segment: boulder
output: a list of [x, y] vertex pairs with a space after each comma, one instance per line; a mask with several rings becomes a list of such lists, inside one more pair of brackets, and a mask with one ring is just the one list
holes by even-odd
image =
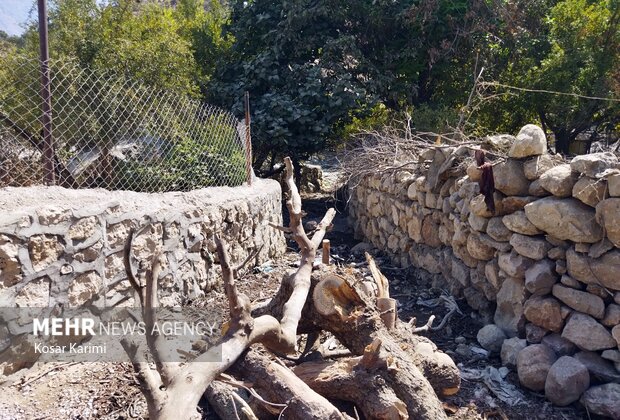
[[575, 310], [592, 316], [601, 320], [604, 316], [605, 310], [605, 302], [598, 296], [596, 296], [587, 292], [581, 291], [558, 284], [554, 284], [551, 294], [568, 306]]
[[555, 197], [546, 197], [529, 204], [524, 207], [527, 219], [539, 229], [561, 240], [569, 240], [574, 242], [593, 243], [600, 241], [603, 237], [603, 230], [599, 224], [595, 222], [595, 211], [590, 207], [573, 198], [563, 199]]
[[525, 158], [527, 157], [541, 155], [547, 152], [547, 140], [544, 131], [539, 127], [532, 124], [527, 124], [519, 132], [508, 153], [508, 156], [512, 158]]
[[524, 306], [524, 315], [526, 319], [535, 325], [550, 331], [560, 332], [564, 324], [560, 303], [555, 298], [549, 297], [531, 296], [526, 302]]
[[544, 259], [537, 262], [526, 270], [525, 275], [525, 285], [528, 291], [534, 295], [545, 295], [550, 293], [554, 284], [557, 282], [557, 275], [555, 271], [555, 263], [548, 259]]
[[[573, 357], [575, 358], [585, 365], [589, 372], [592, 379], [597, 381], [608, 382], [616, 382], [620, 383], [620, 374], [615, 369], [612, 362], [606, 360], [597, 353], [596, 352], [583, 351], [576, 353]], [[607, 353], [610, 350], [606, 350]]]
[[587, 177], [582, 177], [574, 184], [572, 192], [572, 196], [589, 206], [594, 207], [601, 201], [608, 197], [607, 182], [603, 179], [594, 179]]
[[527, 342], [525, 339], [521, 339], [517, 337], [514, 337], [509, 339], [504, 340], [501, 349], [500, 353], [502, 364], [503, 365], [511, 368], [515, 368], [517, 364], [517, 359], [518, 353], [522, 350], [527, 347]]
[[586, 408], [588, 412], [614, 419], [620, 419], [620, 404], [618, 403], [620, 400], [620, 384], [614, 383], [610, 383], [598, 386], [594, 386], [585, 391], [580, 400], [580, 401]]
[[480, 329], [477, 334], [477, 340], [483, 348], [493, 353], [498, 353], [502, 348], [503, 341], [507, 338], [503, 330], [497, 326], [493, 324], [489, 324]]
[[548, 154], [544, 154], [539, 156], [534, 157], [528, 160], [524, 164], [524, 174], [529, 180], [534, 181], [538, 179], [543, 173], [556, 166], [562, 163], [562, 160], [552, 155]]
[[582, 314], [578, 312], [574, 312], [570, 317], [562, 333], [562, 336], [575, 344], [581, 349], [595, 351], [613, 348], [618, 344], [606, 328], [589, 315]]
[[525, 235], [536, 235], [542, 233], [537, 227], [530, 222], [525, 213], [525, 211], [521, 210], [513, 213], [502, 218], [503, 225], [508, 229], [513, 232]]
[[577, 253], [572, 248], [567, 250], [566, 257], [568, 274], [575, 279], [586, 284], [599, 284], [609, 289], [620, 290], [620, 277], [618, 274], [620, 271], [620, 250], [615, 249], [606, 253], [601, 257], [597, 259], [592, 259], [585, 255]]
[[540, 344], [533, 344], [520, 351], [517, 357], [517, 370], [520, 383], [527, 388], [536, 391], [541, 391], [545, 389], [545, 384], [549, 370], [557, 358], [554, 352], [547, 346]]
[[507, 277], [504, 281], [496, 297], [496, 302], [497, 306], [494, 317], [495, 324], [503, 330], [507, 336], [512, 337], [518, 335], [523, 329], [525, 321], [523, 314], [524, 309], [523, 304], [528, 296], [522, 279]]
[[474, 161], [467, 167], [466, 172], [469, 177], [470, 180], [474, 182], [478, 182], [481, 178], [482, 172], [481, 168], [480, 170]]
[[511, 238], [510, 243], [516, 252], [522, 256], [536, 260], [540, 260], [546, 257], [547, 253], [552, 247], [545, 239], [518, 234], [514, 233]]
[[605, 230], [607, 237], [616, 247], [620, 247], [620, 198], [610, 198], [600, 202], [596, 207], [596, 219]]
[[577, 156], [571, 161], [570, 166], [573, 171], [580, 173], [593, 178], [599, 175], [607, 169], [615, 169], [620, 168], [619, 158], [610, 152], [602, 152], [600, 153], [595, 153]]
[[560, 406], [566, 406], [578, 400], [583, 392], [587, 390], [590, 384], [590, 378], [587, 368], [578, 360], [569, 356], [561, 356], [549, 369], [545, 384], [545, 396], [554, 404]]
[[495, 165], [493, 171], [495, 188], [506, 195], [511, 196], [524, 196], [528, 195], [530, 181], [524, 175], [522, 162], [513, 159], [509, 159], [506, 161]]
[[542, 187], [556, 197], [570, 197], [574, 186], [577, 181], [579, 174], [572, 172], [569, 164], [563, 164], [552, 168], [547, 171], [540, 176], [539, 180]]

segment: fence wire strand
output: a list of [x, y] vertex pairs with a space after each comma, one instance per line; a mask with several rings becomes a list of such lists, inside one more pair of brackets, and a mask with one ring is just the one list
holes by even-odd
[[[52, 127], [56, 184], [70, 188], [99, 188], [148, 192], [184, 191], [211, 186], [237, 186], [247, 181], [246, 169], [245, 128], [231, 113], [175, 92], [151, 88], [143, 83], [110, 73], [83, 68], [72, 60], [52, 60], [50, 64], [52, 100]], [[0, 57], [0, 186], [27, 186], [44, 184], [42, 126], [41, 122], [40, 63], [36, 60], [20, 56]]]

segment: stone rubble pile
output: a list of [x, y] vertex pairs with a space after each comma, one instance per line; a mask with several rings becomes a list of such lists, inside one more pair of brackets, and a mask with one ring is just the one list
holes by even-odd
[[350, 219], [358, 239], [363, 239], [388, 252], [394, 261], [404, 267], [412, 265], [434, 274], [436, 285], [447, 288], [455, 297], [464, 297], [469, 305], [497, 328], [480, 334], [490, 351], [499, 352], [505, 366], [516, 366], [522, 386], [542, 392], [556, 405], [566, 405], [581, 399], [591, 412], [620, 419], [620, 160], [610, 152], [575, 157], [570, 163], [547, 153], [547, 142], [543, 131], [535, 125], [527, 125], [514, 137], [504, 135], [486, 140], [486, 144], [509, 143], [508, 157], [493, 165], [496, 212], [489, 212], [477, 185], [482, 173], [474, 162], [464, 170], [457, 167], [446, 170], [444, 162], [463, 153], [462, 148], [450, 147], [428, 149], [421, 156], [416, 169], [368, 176], [351, 192]]

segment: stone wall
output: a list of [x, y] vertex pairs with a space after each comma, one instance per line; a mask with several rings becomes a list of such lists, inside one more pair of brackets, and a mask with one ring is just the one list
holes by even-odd
[[250, 252], [260, 248], [255, 263], [279, 256], [285, 251], [284, 235], [267, 225], [268, 221], [282, 224], [280, 185], [273, 180], [257, 180], [252, 187], [211, 188], [184, 193], [149, 194], [119, 191], [91, 190], [69, 190], [57, 187], [3, 188], [0, 192], [0, 307], [49, 306], [60, 303], [73, 307], [88, 304], [111, 306], [128, 298], [124, 304], [132, 305], [131, 288], [126, 277], [123, 251], [132, 229], [137, 232], [133, 248], [138, 267], [148, 264], [155, 249], [160, 248], [165, 254], [165, 263], [161, 275], [162, 305], [181, 305], [185, 299], [203, 295], [217, 283], [217, 265], [214, 261], [215, 248], [214, 233], [219, 233], [228, 245], [233, 263], [243, 261]]
[[[388, 252], [396, 263], [405, 266], [413, 265], [434, 274], [436, 285], [448, 288], [456, 297], [464, 297], [470, 306], [481, 313], [491, 325], [482, 329], [477, 339], [488, 349], [501, 350], [503, 362], [510, 367], [519, 364], [519, 376], [523, 384], [538, 391], [546, 390], [551, 402], [564, 405], [577, 400], [590, 383], [620, 382], [620, 190], [620, 162], [610, 152], [576, 157], [569, 163], [547, 153], [546, 139], [540, 128], [529, 124], [516, 136], [497, 136], [487, 139], [486, 146], [507, 152], [508, 159], [497, 159], [493, 167], [495, 213], [488, 210], [479, 187], [481, 172], [472, 159], [473, 152], [465, 147], [449, 147], [424, 151], [415, 169], [366, 177], [351, 193], [350, 217], [357, 236]], [[554, 369], [556, 358], [570, 355], [570, 360], [561, 358], [562, 366]], [[580, 384], [567, 395], [568, 384]], [[620, 385], [615, 384], [613, 392], [620, 396]], [[582, 379], [590, 371], [588, 385]], [[527, 375], [537, 375], [536, 381]]]

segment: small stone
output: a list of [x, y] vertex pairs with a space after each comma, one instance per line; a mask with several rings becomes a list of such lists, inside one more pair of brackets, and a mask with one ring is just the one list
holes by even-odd
[[620, 419], [620, 404], [618, 403], [620, 400], [620, 384], [614, 383], [609, 383], [598, 386], [594, 386], [584, 392], [580, 400], [581, 403], [585, 406], [589, 413], [592, 413], [614, 419]]
[[554, 247], [549, 250], [547, 254], [548, 257], [553, 260], [565, 259], [566, 253], [566, 251], [562, 248], [558, 247]]
[[579, 253], [588, 253], [590, 248], [590, 244], [584, 243], [576, 243], [574, 247], [575, 251]]
[[473, 233], [468, 236], [467, 243], [467, 249], [470, 255], [476, 259], [485, 261], [489, 260], [493, 258], [495, 254], [495, 249], [491, 247], [486, 244], [480, 239], [480, 235]]
[[458, 344], [465, 344], [466, 342], [466, 338], [462, 336], [457, 336], [455, 339], [455, 343]]
[[521, 210], [528, 204], [538, 199], [538, 197], [532, 196], [508, 196], [501, 199], [501, 204], [500, 211], [495, 214], [500, 214], [508, 215]]
[[505, 334], [502, 329], [492, 323], [481, 328], [477, 334], [477, 340], [483, 348], [493, 353], [497, 353], [501, 350], [503, 342], [507, 338]]
[[482, 174], [482, 170], [478, 168], [478, 167], [475, 162], [469, 165], [466, 170], [467, 175], [469, 176], [470, 180], [474, 182], [478, 182], [481, 178]]
[[504, 225], [510, 231], [525, 235], [537, 235], [543, 232], [540, 230], [529, 221], [524, 210], [520, 210], [505, 216], [501, 219]]
[[555, 269], [556, 273], [560, 274], [558, 275], [563, 275], [567, 272], [567, 268], [566, 263], [564, 260], [556, 260]]
[[544, 258], [551, 247], [551, 246], [545, 239], [533, 237], [514, 233], [511, 238], [510, 243], [516, 252], [522, 256], [536, 260], [540, 260]]
[[589, 374], [587, 369], [581, 362], [574, 358], [567, 356], [561, 356], [549, 369], [545, 384], [545, 396], [554, 404], [560, 406], [566, 406], [578, 400], [583, 392], [589, 388], [590, 382]]
[[38, 219], [40, 224], [44, 226], [54, 225], [69, 221], [71, 217], [71, 214], [69, 210], [58, 207], [48, 207], [37, 210]]
[[617, 247], [620, 247], [620, 198], [610, 198], [600, 202], [596, 207], [596, 219], [600, 225], [604, 228], [608, 239]]
[[528, 160], [524, 163], [524, 171], [525, 175], [529, 180], [534, 181], [538, 179], [543, 173], [556, 166], [562, 163], [562, 160], [555, 157], [555, 156], [548, 154], [544, 154]]
[[541, 175], [539, 179], [541, 186], [555, 196], [561, 198], [570, 197], [574, 186], [577, 181], [579, 175], [571, 170], [570, 164], [563, 164], [558, 166], [557, 166], [550, 169]]
[[602, 352], [601, 357], [604, 359], [609, 360], [613, 362], [620, 363], [620, 350], [606, 350]]
[[509, 241], [512, 234], [512, 232], [507, 228], [503, 222], [503, 217], [494, 217], [489, 219], [486, 231], [487, 234], [496, 241], [505, 242]]
[[561, 312], [561, 307], [558, 301], [551, 297], [546, 297], [532, 296], [525, 302], [524, 309], [524, 314], [526, 319], [536, 325], [550, 331], [560, 332], [564, 324]]
[[533, 260], [532, 260], [521, 255], [514, 251], [508, 253], [500, 253], [498, 259], [498, 265], [508, 276], [518, 278], [524, 278], [526, 270], [533, 264]]
[[[585, 350], [594, 351], [602, 350], [612, 348], [618, 345], [618, 344], [606, 328], [600, 324], [593, 318], [587, 315], [575, 311], [570, 317], [562, 333], [563, 337], [574, 343], [580, 348]], [[620, 328], [618, 332], [620, 335]]]
[[527, 342], [525, 339], [521, 339], [517, 337], [514, 337], [509, 339], [504, 340], [502, 345], [500, 354], [502, 362], [502, 365], [512, 368], [516, 368], [518, 353], [522, 350], [527, 347]]
[[526, 299], [527, 294], [523, 280], [518, 278], [508, 277], [504, 281], [500, 289], [497, 294], [496, 299], [497, 307], [494, 316], [494, 323], [503, 330], [507, 336], [512, 337], [517, 335], [523, 330], [525, 319], [523, 314], [524, 310], [523, 305]]
[[537, 344], [541, 343], [542, 339], [549, 331], [539, 326], [532, 323], [527, 323], [525, 327], [526, 335], [526, 339], [528, 343], [533, 344]]
[[470, 348], [470, 347], [465, 344], [458, 344], [455, 350], [455, 352], [463, 357], [468, 359], [472, 356], [472, 352]]
[[588, 284], [586, 287], [586, 291], [591, 294], [597, 296], [602, 299], [604, 300], [608, 298], [608, 294], [609, 292], [604, 288], [596, 284]]
[[617, 325], [613, 327], [611, 332], [612, 336], [615, 340], [618, 347], [620, 347], [620, 325]]
[[87, 239], [95, 234], [100, 227], [99, 221], [97, 217], [93, 216], [91, 217], [83, 218], [72, 225], [69, 229], [67, 235], [68, 238], [75, 241], [81, 241]]
[[532, 182], [531, 182], [531, 183], [528, 189], [528, 194], [531, 196], [540, 197], [544, 197], [552, 195], [549, 192], [543, 188], [539, 179], [538, 179]]
[[71, 273], [74, 271], [72, 266], [69, 264], [65, 264], [60, 268], [60, 272], [62, 275], [66, 275]]
[[350, 252], [354, 255], [363, 256], [365, 252], [370, 252], [375, 247], [371, 244], [366, 242], [360, 242], [351, 248]]
[[600, 257], [608, 251], [614, 248], [614, 246], [606, 237], [604, 239], [592, 245], [587, 255], [591, 258], [595, 258], [595, 259]]
[[582, 289], [582, 284], [576, 280], [569, 276], [565, 274], [566, 275], [562, 275], [560, 282], [564, 285], [575, 289]]
[[525, 271], [525, 285], [528, 291], [535, 295], [542, 295], [549, 294], [557, 280], [557, 275], [555, 272], [555, 264], [552, 260], [544, 259], [537, 262]]
[[78, 307], [83, 305], [98, 294], [102, 286], [102, 278], [94, 271], [78, 275], [71, 284], [68, 291], [69, 302], [72, 307]]
[[0, 235], [0, 290], [4, 287], [10, 287], [20, 282], [22, 278], [22, 272], [19, 257], [19, 248], [17, 239], [4, 235]]
[[64, 251], [64, 246], [58, 236], [52, 235], [35, 235], [30, 238], [28, 247], [32, 264], [35, 271], [40, 271], [46, 268], [55, 262], [57, 262], [60, 256]]
[[620, 305], [610, 304], [606, 307], [604, 316], [601, 322], [604, 325], [610, 328], [620, 324]]
[[552, 295], [573, 309], [583, 313], [588, 314], [596, 318], [601, 319], [604, 317], [605, 309], [605, 305], [602, 299], [599, 297], [589, 293], [581, 291], [558, 284], [553, 286]]
[[526, 124], [519, 132], [507, 155], [512, 158], [523, 158], [533, 156], [542, 155], [547, 152], [547, 144], [546, 137], [543, 130], [539, 127], [533, 124]]
[[29, 282], [20, 290], [15, 299], [15, 307], [41, 308], [48, 307], [50, 299], [51, 281], [47, 276], [35, 279]]
[[577, 348], [575, 344], [564, 338], [558, 333], [552, 333], [542, 338], [542, 344], [544, 344], [551, 348], [558, 356], [572, 355], [576, 352]]
[[528, 195], [530, 182], [524, 175], [522, 162], [513, 159], [509, 159], [506, 161], [498, 164], [493, 167], [495, 189], [508, 196], [524, 196]]
[[581, 177], [575, 184], [572, 191], [572, 196], [589, 206], [594, 207], [601, 201], [608, 197], [608, 193], [607, 182], [602, 179], [594, 179], [587, 177]]
[[592, 259], [582, 254], [575, 252], [574, 249], [568, 249], [566, 254], [567, 268], [569, 275], [579, 281], [588, 284], [596, 284], [612, 290], [620, 290], [620, 276], [617, 275], [620, 271], [620, 250], [615, 249], [606, 253], [598, 259]]
[[620, 197], [620, 172], [616, 172], [616, 173], [610, 175], [607, 179], [608, 183], [609, 195], [612, 197]]
[[541, 391], [545, 389], [545, 382], [547, 378], [547, 374], [557, 358], [554, 352], [548, 347], [542, 344], [533, 344], [520, 351], [517, 357], [517, 370], [520, 383], [527, 388], [536, 391]]
[[577, 156], [571, 161], [570, 166], [572, 170], [590, 177], [595, 178], [607, 169], [616, 169], [620, 167], [620, 164], [617, 156], [610, 152], [603, 152], [599, 153], [595, 153]]

